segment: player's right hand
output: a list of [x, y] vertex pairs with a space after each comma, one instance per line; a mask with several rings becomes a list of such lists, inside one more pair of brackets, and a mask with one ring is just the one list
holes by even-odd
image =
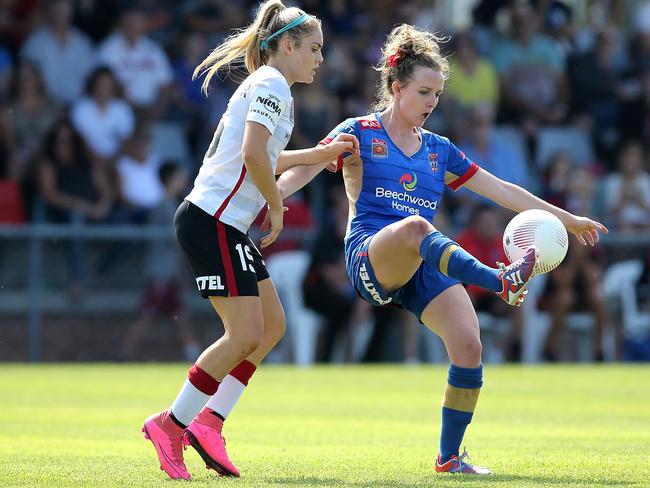
[[268, 208], [263, 222], [260, 228], [264, 232], [270, 228], [271, 232], [261, 239], [261, 247], [264, 248], [268, 246], [274, 242], [283, 228], [283, 213], [289, 209], [283, 206], [281, 209], [276, 209]]

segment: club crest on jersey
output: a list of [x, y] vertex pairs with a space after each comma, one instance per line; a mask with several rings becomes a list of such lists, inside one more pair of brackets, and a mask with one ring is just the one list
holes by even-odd
[[438, 154], [436, 153], [430, 153], [429, 152], [428, 157], [430, 168], [432, 172], [437, 172], [438, 170]]
[[388, 153], [387, 152], [387, 145], [386, 141], [381, 139], [373, 138], [372, 141], [372, 156], [378, 158], [387, 158]]

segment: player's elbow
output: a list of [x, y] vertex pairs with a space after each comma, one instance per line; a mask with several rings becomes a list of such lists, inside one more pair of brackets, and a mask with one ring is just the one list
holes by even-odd
[[242, 159], [247, 168], [256, 167], [262, 165], [268, 157], [266, 153], [254, 147], [249, 148], [243, 146], [241, 156], [242, 154]]

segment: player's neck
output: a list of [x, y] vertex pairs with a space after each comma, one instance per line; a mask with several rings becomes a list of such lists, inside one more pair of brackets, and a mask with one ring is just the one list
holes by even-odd
[[392, 139], [405, 140], [412, 139], [415, 135], [419, 140], [419, 133], [416, 127], [408, 123], [405, 119], [395, 112], [393, 108], [390, 108], [380, 114], [382, 123]]
[[289, 68], [288, 63], [283, 62], [283, 60], [279, 57], [272, 57], [267, 63], [267, 65], [279, 71], [283, 76], [286, 80], [289, 86], [293, 85], [295, 81], [289, 74], [290, 72]]

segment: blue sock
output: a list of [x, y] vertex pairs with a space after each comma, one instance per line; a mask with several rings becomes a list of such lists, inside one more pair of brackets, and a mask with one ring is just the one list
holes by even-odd
[[485, 265], [463, 249], [454, 241], [438, 231], [434, 231], [425, 237], [421, 243], [419, 252], [424, 261], [430, 266], [448, 276], [467, 284], [474, 285], [496, 292], [501, 292], [502, 284], [498, 277], [500, 271]]
[[451, 364], [449, 368], [448, 381], [442, 407], [442, 422], [440, 444], [441, 463], [447, 462], [453, 455], [458, 456], [461, 444], [467, 425], [471, 422], [482, 384], [482, 365], [477, 368], [462, 368]]

